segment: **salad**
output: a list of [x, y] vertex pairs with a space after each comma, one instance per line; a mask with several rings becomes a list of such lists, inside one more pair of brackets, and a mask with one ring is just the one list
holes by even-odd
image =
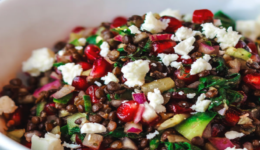
[[258, 21], [235, 21], [221, 11], [214, 14], [208, 9], [195, 10], [192, 15], [182, 15], [176, 10], [167, 9], [160, 13], [148, 12], [142, 16], [134, 15], [127, 19], [123, 17], [117, 17], [111, 22], [103, 22], [100, 26], [93, 28], [77, 27], [72, 30], [67, 41], [58, 42], [53, 49], [45, 48], [34, 50], [30, 58], [23, 63], [22, 69], [28, 76], [26, 84], [17, 78], [11, 80], [9, 84], [3, 87], [0, 97], [0, 132], [14, 140], [33, 150], [64, 150], [68, 149], [85, 150], [115, 150], [119, 149], [138, 150], [260, 150], [260, 62], [258, 40], [260, 28]]

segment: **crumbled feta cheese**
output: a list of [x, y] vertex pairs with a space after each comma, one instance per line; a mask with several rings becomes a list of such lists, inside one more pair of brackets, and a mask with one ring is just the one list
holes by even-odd
[[104, 41], [100, 46], [101, 52], [100, 50], [100, 54], [102, 57], [106, 57], [108, 55], [110, 46], [109, 45], [108, 43]]
[[54, 52], [47, 48], [42, 48], [33, 51], [31, 56], [27, 61], [23, 62], [22, 71], [25, 72], [29, 73], [32, 76], [39, 76], [41, 72], [44, 72], [51, 69], [55, 60], [55, 56]]
[[155, 90], [154, 88], [154, 92], [148, 92], [147, 97], [150, 102], [149, 105], [153, 107], [157, 113], [164, 112], [166, 112], [166, 109], [164, 105], [161, 105], [164, 103], [164, 99], [162, 95], [161, 94], [160, 89], [159, 91], [157, 87]]
[[188, 93], [187, 96], [187, 98], [191, 99], [195, 97], [196, 95], [196, 93]]
[[75, 149], [82, 147], [80, 146], [82, 145], [76, 144], [72, 144], [66, 143], [64, 140], [63, 146], [68, 148]]
[[0, 133], [5, 134], [6, 134], [6, 132], [8, 129], [6, 125], [5, 119], [4, 118], [0, 116]]
[[136, 25], [132, 25], [129, 27], [131, 34], [137, 34], [141, 33], [141, 32], [138, 27], [134, 26]]
[[106, 132], [106, 127], [100, 124], [96, 123], [84, 123], [82, 127], [81, 128], [81, 133], [101, 133]]
[[86, 43], [86, 39], [84, 38], [79, 38], [78, 41], [81, 46], [84, 46]]
[[201, 32], [197, 31], [194, 31], [190, 28], [185, 27], [181, 27], [177, 29], [179, 30], [176, 31], [175, 36], [173, 34], [171, 38], [171, 39], [177, 41], [181, 41], [187, 39], [191, 37], [194, 37], [196, 35], [201, 35]]
[[195, 104], [191, 106], [191, 109], [196, 111], [197, 112], [205, 112], [209, 106], [211, 102], [210, 100], [205, 100], [206, 96], [203, 92], [198, 98]]
[[31, 149], [34, 150], [64, 150], [64, 148], [61, 144], [60, 135], [58, 134], [55, 135], [51, 133], [46, 133], [44, 138], [41, 138], [36, 135], [33, 135], [32, 138], [32, 142]]
[[211, 56], [207, 54], [204, 54], [203, 59], [207, 61], [209, 61], [211, 58]]
[[188, 55], [184, 55], [180, 57], [183, 59], [188, 59], [192, 58]]
[[182, 67], [182, 63], [181, 62], [177, 62], [175, 61], [171, 63], [171, 67], [173, 67], [177, 69], [181, 68]]
[[143, 85], [145, 82], [145, 77], [146, 75], [149, 71], [149, 60], [137, 60], [133, 62], [130, 62], [126, 65], [122, 67], [121, 72], [122, 70], [123, 76], [128, 80], [125, 83], [126, 85], [130, 87], [139, 86]]
[[58, 54], [59, 56], [63, 56], [66, 51], [63, 49], [59, 51], [58, 50]]
[[201, 24], [203, 33], [206, 37], [207, 38], [213, 39], [214, 38], [218, 35], [217, 34], [221, 33], [221, 34], [225, 33], [225, 29], [221, 29], [215, 26], [211, 23], [203, 23], [205, 24]]
[[4, 96], [0, 97], [0, 115], [2, 115], [2, 113], [13, 113], [17, 108], [17, 107], [12, 99], [8, 96]]
[[96, 81], [93, 83], [100, 87], [101, 86], [103, 85], [99, 82], [97, 81]]
[[158, 65], [155, 63], [151, 63], [152, 66], [156, 67]]
[[235, 46], [238, 42], [239, 40], [242, 36], [237, 33], [239, 32], [233, 31], [232, 27], [230, 27], [226, 30], [228, 31], [224, 33], [226, 34], [217, 34], [217, 42], [220, 43], [220, 46], [223, 50], [229, 47], [235, 47]]
[[83, 47], [81, 46], [76, 46], [75, 49], [79, 51], [83, 50]]
[[187, 22], [191, 22], [192, 20], [192, 14], [185, 14], [183, 17], [183, 21]]
[[177, 93], [180, 95], [183, 95], [184, 93], [185, 92], [181, 91]]
[[152, 33], [156, 33], [161, 32], [165, 29], [167, 28], [168, 24], [168, 22], [170, 21], [166, 20], [161, 21], [155, 18], [152, 12], [148, 12], [145, 17], [144, 23], [141, 26], [141, 30], [144, 31], [144, 30], [148, 31]]
[[190, 74], [193, 75], [194, 75], [203, 71], [207, 70], [211, 70], [212, 68], [212, 67], [208, 61], [202, 58], [200, 58], [196, 60], [191, 66]]
[[253, 40], [257, 40], [256, 39], [260, 34], [260, 24], [258, 23], [254, 20], [238, 20], [236, 23], [236, 30], [240, 32], [241, 32], [241, 34]]
[[220, 19], [214, 19], [213, 22], [215, 26], [221, 26], [222, 24]]
[[159, 14], [161, 17], [164, 16], [168, 16], [173, 17], [179, 20], [181, 20], [181, 15], [179, 11], [180, 10], [173, 10], [169, 8], [167, 9], [166, 9]]
[[76, 66], [75, 63], [67, 63], [64, 65], [62, 65], [58, 67], [58, 70], [60, 70], [62, 74], [63, 78], [64, 81], [70, 85], [72, 84], [74, 78], [77, 76], [81, 75], [81, 74], [83, 70], [81, 66], [82, 65], [77, 64]]
[[159, 56], [157, 57], [160, 57], [162, 61], [165, 66], [169, 66], [171, 62], [172, 62], [178, 59], [179, 56], [176, 54], [167, 54], [161, 53], [157, 55]]
[[228, 147], [224, 150], [249, 150], [246, 148], [242, 148], [244, 149], [238, 148], [235, 147], [235, 146], [232, 148]]
[[253, 120], [248, 117], [250, 115], [247, 113], [245, 114], [241, 116], [240, 115], [240, 119], [238, 123], [238, 124], [242, 125], [243, 124], [252, 124], [252, 122]]
[[229, 131], [225, 133], [225, 137], [232, 140], [232, 139], [239, 138], [245, 135], [242, 133], [240, 133], [236, 131]]
[[160, 134], [159, 133], [156, 129], [155, 132], [147, 134], [146, 137], [146, 138], [150, 140], [151, 139], [153, 139], [156, 135]]
[[175, 53], [182, 55], [188, 55], [188, 54], [194, 47], [193, 45], [195, 41], [195, 38], [194, 37], [190, 37], [186, 39], [187, 40], [182, 41], [174, 47]]
[[104, 84], [109, 84], [109, 82], [113, 81], [117, 83], [119, 82], [119, 79], [112, 73], [110, 72], [105, 76], [100, 79], [104, 81]]

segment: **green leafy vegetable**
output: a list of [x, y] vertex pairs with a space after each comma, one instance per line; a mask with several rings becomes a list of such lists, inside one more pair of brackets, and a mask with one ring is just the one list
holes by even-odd
[[52, 98], [54, 99], [52, 100], [56, 103], [63, 104], [67, 104], [69, 101], [73, 96], [73, 94], [71, 93], [59, 99]]
[[83, 142], [86, 135], [85, 133], [83, 134], [77, 134], [80, 140]]
[[84, 95], [83, 97], [85, 109], [86, 112], [91, 112], [92, 108], [91, 110], [91, 99], [89, 95]]
[[96, 44], [99, 48], [103, 42], [103, 40], [101, 40]]
[[230, 89], [235, 87], [239, 84], [241, 77], [242, 76], [239, 73], [233, 74], [227, 77], [229, 77], [228, 79], [217, 76], [208, 76], [200, 78], [200, 85], [198, 87], [198, 91], [201, 91], [202, 89], [211, 87], [222, 88]]
[[118, 100], [120, 99], [120, 95], [119, 94], [115, 94], [114, 97], [117, 101]]
[[75, 46], [81, 46], [78, 40], [79, 39], [76, 39], [71, 42], [69, 43]]
[[158, 134], [156, 137], [151, 140], [149, 144], [150, 150], [154, 150], [157, 149], [160, 143], [160, 137]]
[[173, 143], [169, 142], [166, 142], [164, 143], [167, 149], [168, 150], [174, 150], [173, 147]]
[[220, 19], [223, 27], [227, 28], [231, 26], [233, 29], [234, 31], [235, 29], [235, 21], [223, 12], [222, 11], [218, 11], [214, 14], [214, 18], [219, 19]]
[[186, 94], [191, 93], [197, 93], [197, 89], [189, 88], [178, 88], [180, 89], [176, 89], [176, 92], [182, 91]]
[[125, 25], [112, 29], [112, 31], [116, 32], [121, 35], [123, 36], [126, 35], [133, 35], [135, 34], [131, 34], [131, 30]]
[[146, 77], [145, 75], [145, 80], [148, 81], [152, 81], [156, 80], [152, 77], [147, 75]]
[[144, 47], [143, 47], [148, 53], [152, 47], [152, 41], [148, 40], [147, 41]]
[[212, 46], [212, 45], [211, 41], [207, 41], [204, 43], [210, 46]]
[[70, 130], [70, 134], [73, 134], [80, 133], [80, 128], [77, 126], [75, 127]]
[[111, 101], [110, 94], [108, 94], [106, 95], [108, 100]]
[[90, 36], [86, 39], [87, 43], [96, 45], [97, 43], [96, 44], [96, 39], [98, 35], [93, 35], [91, 36]]
[[122, 67], [123, 65], [123, 63], [121, 62], [116, 62], [115, 64], [114, 62], [114, 67]]
[[66, 64], [62, 62], [57, 62], [59, 63], [54, 63], [53, 65], [54, 67], [58, 67]]
[[124, 48], [122, 47], [120, 48], [118, 48], [117, 51], [122, 52], [124, 51]]
[[182, 142], [178, 143], [174, 143], [174, 150], [201, 150], [201, 149], [186, 142]]
[[211, 61], [213, 62], [212, 65], [215, 69], [216, 68], [217, 73], [223, 75], [227, 75], [228, 71], [228, 67], [227, 67], [223, 58], [221, 57], [212, 57]]
[[61, 134], [65, 136], [66, 135], [68, 135], [68, 125], [64, 125], [66, 126], [63, 126], [60, 128]]

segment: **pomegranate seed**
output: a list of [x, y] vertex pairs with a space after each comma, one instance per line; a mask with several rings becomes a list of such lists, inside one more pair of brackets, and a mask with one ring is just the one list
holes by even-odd
[[55, 103], [53, 102], [49, 102], [51, 103], [47, 103], [44, 108], [44, 110], [47, 114], [48, 115], [54, 115], [55, 114], [52, 109], [51, 107], [55, 108]]
[[258, 50], [256, 44], [254, 42], [250, 42], [246, 45], [249, 47], [251, 53], [258, 54]]
[[95, 91], [100, 88], [96, 85], [92, 85], [88, 87], [86, 91], [86, 94], [90, 96], [91, 98], [91, 102], [94, 103], [99, 103], [99, 99], [95, 96]]
[[112, 71], [112, 65], [108, 62], [102, 57], [97, 59], [96, 59], [94, 63], [93, 62], [93, 67], [91, 72], [90, 75], [91, 77], [95, 78], [99, 78], [105, 76], [107, 73]]
[[199, 79], [198, 75], [192, 75], [188, 74], [190, 73], [190, 68], [188, 68], [186, 67], [183, 74], [182, 75], [180, 70], [176, 70], [174, 73], [174, 76], [179, 79], [182, 80], [187, 84], [193, 83], [194, 82], [198, 80]]
[[81, 66], [83, 70], [84, 71], [88, 70], [92, 68], [92, 65], [90, 63], [86, 62], [80, 62], [77, 64], [81, 65]]
[[156, 55], [159, 53], [164, 53], [168, 54], [170, 53], [174, 53], [174, 49], [172, 48], [177, 44], [173, 41], [156, 41], [158, 42], [154, 42], [152, 43], [153, 51]]
[[179, 92], [173, 92], [171, 98], [176, 101], [187, 100], [187, 98], [186, 94], [180, 95]]
[[30, 149], [31, 147], [31, 142], [27, 142], [24, 138], [21, 142], [21, 144]]
[[77, 89], [75, 90], [86, 90], [88, 86], [87, 80], [87, 76], [77, 76], [73, 79], [72, 86], [73, 86]]
[[101, 57], [99, 53], [100, 53], [100, 48], [98, 46], [94, 45], [90, 44], [92, 45], [88, 45], [85, 49], [84, 52], [88, 60], [92, 62], [96, 59], [100, 57]]
[[240, 40], [240, 42], [239, 40], [235, 47], [236, 48], [245, 48], [246, 47], [246, 43], [245, 42]]
[[235, 126], [238, 122], [240, 118], [239, 116], [242, 114], [236, 109], [232, 107], [229, 107], [229, 108], [226, 113], [225, 116], [225, 123], [229, 126]]
[[124, 17], [118, 16], [120, 17], [116, 17], [113, 21], [110, 27], [113, 28], [119, 27], [127, 23], [127, 19]]
[[254, 89], [260, 89], [260, 73], [256, 73], [252, 74], [246, 74], [243, 79], [243, 80], [245, 83], [246, 84], [251, 88]]
[[21, 124], [22, 118], [22, 113], [23, 115], [21, 108], [20, 108], [16, 109], [16, 110], [13, 114], [11, 120], [13, 120], [15, 124], [15, 126], [19, 126]]
[[189, 113], [193, 111], [194, 110], [190, 109], [190, 107], [185, 108], [180, 106], [179, 106], [177, 102], [172, 102], [168, 104], [167, 107], [168, 111], [173, 112], [177, 114], [184, 113]]
[[193, 23], [200, 24], [204, 23], [205, 22], [212, 21], [213, 19], [214, 14], [209, 10], [207, 9], [203, 9], [199, 10], [195, 10], [193, 13], [193, 15], [192, 19]]
[[80, 139], [78, 135], [76, 135], [75, 139], [77, 144], [78, 144], [82, 145], [82, 141]]
[[84, 28], [86, 27], [78, 26], [76, 27], [71, 31], [74, 33], [78, 33], [86, 29]]
[[218, 136], [224, 131], [225, 127], [223, 125], [219, 124], [214, 124], [213, 126], [212, 124], [211, 136], [213, 137], [217, 137]]
[[123, 84], [124, 83], [127, 81], [126, 77], [125, 79], [123, 75], [121, 75], [120, 80]]
[[185, 59], [181, 58], [181, 55], [179, 55], [179, 57], [177, 61], [178, 62], [182, 62], [184, 64], [192, 64], [194, 62], [193, 59], [189, 58], [190, 59]]
[[167, 28], [163, 31], [165, 32], [172, 33], [176, 32], [176, 30], [182, 26], [182, 22], [177, 19], [173, 17], [168, 16], [164, 16], [160, 18], [161, 21], [165, 20], [169, 21]]
[[117, 115], [120, 120], [124, 122], [128, 122], [133, 121], [135, 114], [136, 113], [139, 106], [139, 105], [136, 101], [132, 100], [130, 101], [128, 101], [123, 103], [118, 107], [117, 111]]

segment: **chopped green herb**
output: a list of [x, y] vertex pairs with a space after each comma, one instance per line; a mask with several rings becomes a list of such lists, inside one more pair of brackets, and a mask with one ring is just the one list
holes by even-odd
[[54, 99], [52, 100], [56, 103], [63, 104], [67, 104], [69, 101], [73, 96], [73, 94], [71, 93], [59, 99], [52, 98]]
[[149, 146], [151, 150], [153, 150], [157, 149], [160, 143], [160, 136], [157, 135], [156, 137], [151, 140]]
[[96, 44], [99, 48], [100, 46], [103, 42], [103, 40], [101, 40]]
[[189, 88], [178, 88], [180, 89], [176, 89], [176, 92], [182, 91], [186, 94], [191, 93], [197, 93], [197, 89]]
[[220, 19], [223, 27], [227, 28], [231, 26], [233, 29], [234, 31], [235, 29], [235, 25], [236, 25], [234, 20], [227, 15], [223, 12], [222, 11], [218, 11], [214, 14], [214, 18], [219, 19]]
[[90, 36], [86, 39], [87, 43], [92, 44], [96, 45], [94, 44], [96, 44], [96, 39], [98, 35], [94, 35]]
[[146, 50], [145, 51], [149, 52], [151, 50], [152, 46], [152, 41], [148, 40], [147, 41], [144, 47], [142, 47]]
[[84, 95], [83, 97], [85, 109], [86, 112], [91, 112], [92, 108], [91, 110], [91, 99], [89, 95]]
[[164, 142], [165, 146], [166, 146], [167, 150], [174, 150], [173, 147], [173, 143], [169, 142]]
[[73, 134], [80, 133], [80, 128], [77, 126], [75, 127], [70, 130], [70, 134]]
[[118, 48], [117, 51], [122, 52], [124, 51], [124, 48], [122, 47], [120, 48]]
[[75, 46], [81, 46], [78, 40], [79, 39], [76, 39], [71, 42], [69, 43]]
[[112, 29], [112, 31], [116, 32], [121, 35], [123, 36], [126, 35], [133, 35], [135, 34], [131, 34], [131, 32], [129, 28], [125, 25]]
[[178, 143], [174, 143], [174, 150], [201, 150], [201, 149], [186, 142], [182, 142]]
[[111, 101], [110, 94], [105, 95], [107, 96], [108, 101]]
[[119, 100], [120, 99], [120, 95], [119, 94], [115, 94], [114, 96], [116, 100]]
[[120, 62], [116, 62], [115, 64], [114, 62], [114, 67], [122, 67], [123, 65], [124, 64]]
[[53, 65], [54, 67], [58, 67], [66, 64], [62, 62], [57, 62], [59, 63], [54, 63]]
[[61, 133], [63, 136], [68, 135], [68, 125], [65, 125], [60, 128]]
[[153, 77], [149, 76], [145, 76], [145, 80], [148, 81], [154, 81], [155, 79]]
[[212, 65], [212, 67], [216, 68], [217, 73], [220, 75], [227, 75], [228, 71], [228, 67], [227, 67], [223, 58], [221, 57], [212, 57], [211, 61], [213, 62]]
[[77, 134], [80, 140], [83, 142], [86, 135], [87, 134]]
[[207, 41], [204, 43], [210, 46], [212, 46], [212, 45], [211, 41]]

